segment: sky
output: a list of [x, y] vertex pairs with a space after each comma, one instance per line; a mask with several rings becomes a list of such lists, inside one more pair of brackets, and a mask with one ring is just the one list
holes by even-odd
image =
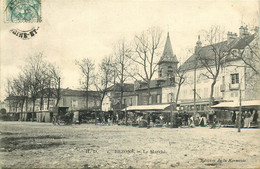
[[[104, 56], [111, 54], [113, 48], [113, 44], [122, 39], [132, 41], [134, 36], [151, 27], [160, 27], [163, 31], [163, 38], [165, 41], [168, 31], [170, 35], [173, 51], [176, 54], [179, 61], [183, 62], [189, 55], [189, 50], [194, 48], [199, 34], [204, 30], [209, 30], [212, 25], [220, 25], [224, 30], [238, 33], [238, 30], [241, 24], [248, 25], [259, 25], [259, 1], [251, 0], [242, 1], [220, 0], [173, 0], [169, 1], [165, 0], [130, 0], [94, 0], [42, 0], [42, 22], [38, 23], [8, 23], [1, 19], [0, 36], [0, 101], [5, 98], [6, 77], [15, 77], [25, 63], [25, 58], [36, 54], [42, 52], [50, 62], [54, 63], [61, 68], [63, 78], [62, 87], [68, 87], [74, 89], [79, 88], [80, 71], [75, 64], [75, 60], [86, 57], [94, 60], [97, 65]], [[28, 30], [33, 27], [39, 27], [37, 35], [28, 40], [22, 40], [10, 33], [11, 29], [16, 28], [22, 30]], [[0, 16], [6, 14], [2, 10]]]

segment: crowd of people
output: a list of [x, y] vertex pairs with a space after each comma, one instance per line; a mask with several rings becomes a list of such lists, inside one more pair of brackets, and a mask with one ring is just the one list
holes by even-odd
[[[175, 127], [182, 127], [209, 126], [213, 128], [220, 126], [220, 122], [217, 118], [216, 114], [212, 114], [210, 119], [206, 113], [189, 113], [184, 111], [180, 112], [175, 111], [171, 114], [166, 112], [159, 113], [143, 112], [136, 113], [136, 112], [127, 112], [117, 111], [119, 112], [113, 111], [108, 112], [95, 112], [89, 114], [88, 118], [85, 117], [85, 121], [82, 113], [76, 112], [67, 112], [63, 118], [65, 124], [71, 124], [73, 123], [78, 124], [91, 121], [95, 123], [106, 124], [106, 123], [117, 124], [136, 124], [140, 126], [148, 126], [165, 125]], [[251, 123], [256, 123], [258, 117], [258, 113], [253, 112], [249, 111], [243, 111], [241, 117], [241, 127], [249, 128]], [[233, 124], [237, 127], [238, 122], [237, 112], [233, 112], [231, 119]], [[56, 117], [55, 122], [58, 123], [57, 118], [61, 119], [61, 117]]]
[[[241, 118], [241, 127], [248, 128], [250, 127], [252, 123], [255, 124], [257, 123], [258, 116], [258, 112], [257, 114], [256, 112], [251, 110], [252, 111], [242, 111]], [[232, 121], [235, 125], [237, 128], [238, 123], [237, 112], [233, 112], [232, 115]]]

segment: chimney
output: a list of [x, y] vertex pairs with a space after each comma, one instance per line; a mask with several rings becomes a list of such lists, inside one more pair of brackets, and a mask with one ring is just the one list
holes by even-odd
[[237, 38], [237, 34], [236, 33], [228, 32], [227, 35], [227, 39], [228, 43], [230, 43], [235, 39]]
[[239, 29], [239, 37], [243, 38], [245, 33], [245, 30], [243, 26], [242, 25]]
[[201, 49], [202, 45], [201, 41], [200, 40], [200, 35], [198, 35], [198, 41], [196, 43], [195, 49], [195, 53], [196, 53]]
[[248, 36], [249, 34], [247, 26], [245, 28], [245, 36]]
[[239, 29], [239, 37], [243, 38], [249, 35], [248, 29], [246, 25], [246, 27], [241, 26]]
[[235, 39], [238, 37], [236, 32], [235, 34], [234, 32], [233, 37]]

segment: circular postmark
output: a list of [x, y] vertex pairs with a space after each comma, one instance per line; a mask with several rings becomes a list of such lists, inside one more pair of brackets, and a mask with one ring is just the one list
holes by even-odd
[[6, 11], [6, 21], [15, 22], [40, 22], [41, 20], [41, 4], [40, 0], [6, 0], [7, 4], [5, 11]]

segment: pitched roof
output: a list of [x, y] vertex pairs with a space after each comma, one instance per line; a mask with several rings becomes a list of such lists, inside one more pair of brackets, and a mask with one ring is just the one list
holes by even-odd
[[163, 53], [158, 64], [161, 64], [163, 62], [174, 62], [178, 63], [177, 57], [176, 56], [173, 52], [171, 43], [169, 34], [168, 32], [166, 42], [165, 44]]
[[248, 44], [254, 40], [255, 36], [253, 33], [252, 35], [250, 35], [244, 38], [238, 38], [233, 41], [232, 44], [231, 48], [234, 49], [244, 49]]
[[[195, 68], [196, 67], [198, 68], [203, 67], [203, 64], [199, 61], [201, 57], [207, 59], [209, 65], [214, 64], [214, 54], [212, 45], [209, 45], [205, 46], [200, 49], [199, 50], [199, 55], [195, 53], [188, 58], [180, 67], [181, 70], [191, 70]], [[231, 50], [232, 49], [244, 49], [249, 43], [253, 41], [254, 37], [254, 35], [251, 35], [244, 38], [237, 38], [232, 41], [233, 42], [228, 43], [228, 41], [224, 41], [214, 44], [214, 46], [216, 46], [224, 52], [227, 52]]]
[[[80, 97], [85, 96], [85, 91], [81, 90], [64, 89], [61, 89], [61, 95], [64, 96], [82, 96]], [[88, 91], [90, 97], [91, 96], [98, 96], [98, 92], [96, 91]]]
[[[158, 80], [151, 80], [150, 83], [150, 89], [155, 88], [160, 88], [160, 84]], [[147, 88], [147, 83], [143, 81], [139, 82], [139, 84], [138, 88], [135, 89], [137, 90], [147, 90], [148, 86]]]
[[9, 96], [5, 98], [5, 101], [18, 100], [20, 100], [24, 98], [24, 96]]
[[[134, 91], [134, 84], [128, 83], [124, 83], [123, 86], [123, 91], [126, 92], [130, 92]], [[109, 91], [114, 91], [115, 88], [115, 91], [120, 91], [120, 84], [118, 83], [116, 83], [115, 87], [114, 85], [109, 87], [108, 90]]]

